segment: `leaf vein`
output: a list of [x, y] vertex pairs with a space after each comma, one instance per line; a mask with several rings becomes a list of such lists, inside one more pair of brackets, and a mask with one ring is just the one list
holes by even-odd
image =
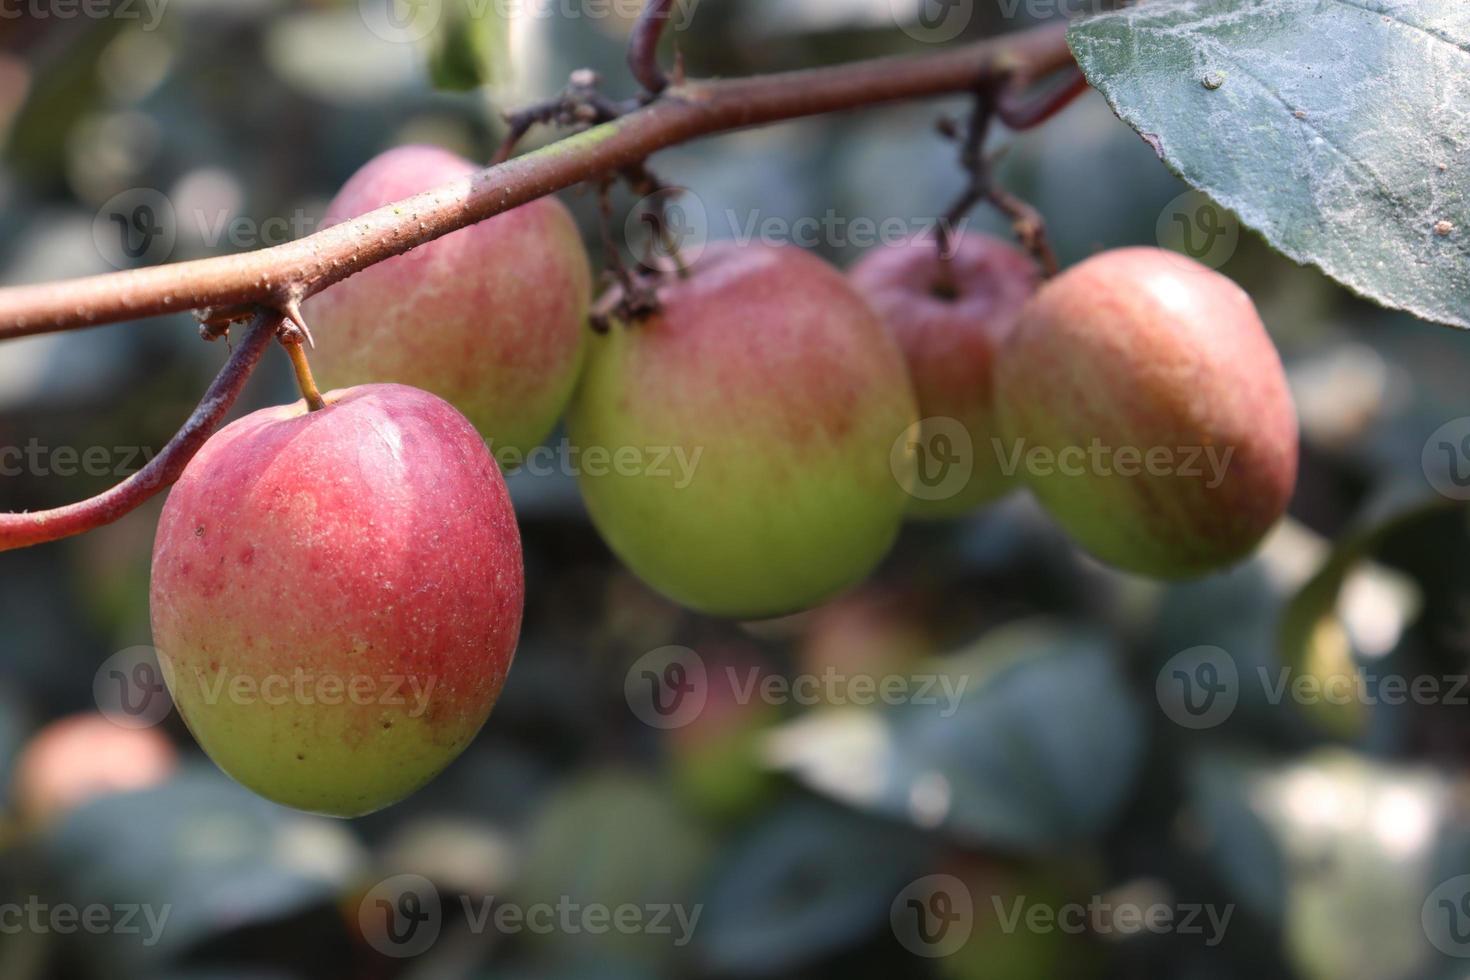
[[1292, 113], [1292, 117], [1307, 127], [1333, 151], [1360, 172], [1367, 175], [1376, 186], [1383, 198], [1401, 206], [1407, 205], [1407, 200], [1403, 194], [1395, 192], [1391, 184], [1370, 165], [1340, 145], [1308, 115], [1296, 115], [1296, 108], [1283, 95], [1249, 70], [1241, 60], [1225, 57], [1234, 70], [1238, 71]]
[[1380, 6], [1372, 6], [1365, 0], [1334, 0], [1341, 5], [1387, 18], [1395, 22], [1418, 31], [1465, 54], [1470, 55], [1470, 42], [1460, 43], [1445, 32], [1405, 18]]

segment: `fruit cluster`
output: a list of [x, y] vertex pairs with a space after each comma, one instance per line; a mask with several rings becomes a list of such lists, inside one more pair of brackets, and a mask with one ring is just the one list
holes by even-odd
[[[877, 251], [848, 275], [793, 247], [716, 245], [687, 273], [660, 282], [655, 312], [589, 330], [590, 263], [568, 212], [550, 197], [453, 234], [329, 288], [306, 306], [321, 343], [313, 362], [332, 391], [315, 413], [303, 403], [259, 412], [225, 427], [191, 463], [166, 503], [153, 552], [152, 621], [167, 681], [185, 722], [221, 768], [262, 795], [294, 807], [343, 816], [371, 812], [407, 795], [453, 760], [487, 718], [508, 674], [520, 627], [524, 588], [519, 534], [501, 470], [487, 445], [525, 454], [564, 417], [573, 447], [627, 463], [579, 473], [589, 515], [613, 551], [649, 585], [693, 610], [726, 617], [764, 618], [814, 606], [866, 577], [889, 550], [905, 517], [958, 515], [1024, 484], [1077, 541], [1106, 563], [1163, 578], [1205, 573], [1246, 556], [1284, 512], [1295, 481], [1298, 429], [1279, 358], [1247, 296], [1224, 277], [1172, 253], [1137, 248], [1100, 255], [1044, 285], [1029, 258], [997, 240], [971, 235], [943, 262], [931, 241]], [[400, 148], [377, 158], [349, 181], [329, 211], [342, 221], [465, 174], [473, 165], [438, 149]], [[944, 496], [920, 492], [928, 456], [952, 455], [965, 443], [967, 480]], [[641, 461], [674, 454], [694, 465], [679, 473]], [[1185, 467], [1190, 450], [1224, 465]]]

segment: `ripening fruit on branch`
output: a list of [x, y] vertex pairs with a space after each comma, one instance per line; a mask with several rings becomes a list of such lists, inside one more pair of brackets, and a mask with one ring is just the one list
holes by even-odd
[[[688, 279], [672, 279], [660, 289], [661, 312], [633, 324], [614, 323], [608, 335], [594, 338], [584, 377], [568, 415], [569, 434], [581, 457], [580, 484], [593, 521], [616, 554], [649, 585], [693, 610], [741, 619], [769, 617], [812, 606], [864, 578], [885, 554], [897, 533], [907, 498], [889, 454], [894, 443], [918, 416], [901, 354], [865, 302], [832, 266], [796, 248], [721, 244], [709, 248]], [[594, 467], [593, 452], [607, 459]]]
[[[501, 462], [515, 462], [540, 443], [553, 428], [573, 390], [582, 359], [591, 286], [589, 262], [574, 219], [559, 201], [549, 196], [472, 226], [370, 268], [310, 299], [304, 310], [318, 345], [311, 362], [323, 389], [375, 382], [399, 382], [428, 390], [451, 402], [488, 438]], [[410, 146], [391, 150], [370, 161], [347, 182], [329, 208], [325, 223], [329, 226], [446, 183], [477, 169], [471, 162], [436, 147]]]
[[850, 277], [885, 322], [905, 354], [925, 425], [917, 437], [922, 445], [936, 449], [955, 424], [962, 427], [970, 445], [949, 449], [970, 456], [968, 478], [914, 499], [909, 510], [918, 517], [942, 518], [962, 514], [1015, 488], [1014, 476], [1007, 474], [995, 452], [994, 370], [998, 351], [1014, 329], [1022, 308], [1039, 286], [1040, 272], [1031, 257], [997, 238], [976, 234], [959, 239], [947, 273], [942, 267], [936, 243], [923, 235], [898, 246], [872, 250], [851, 270]]
[[202, 747], [225, 772], [264, 797], [300, 809], [338, 816], [364, 815], [399, 800], [427, 782], [464, 749], [488, 716], [510, 669], [523, 609], [523, 575], [519, 534], [502, 475], [474, 428], [451, 405], [428, 393], [400, 385], [374, 385], [328, 394], [326, 409], [308, 414], [303, 403], [259, 411], [224, 428], [203, 447], [167, 498], [154, 546], [150, 601], [154, 639], [174, 702]]
[[1079, 543], [1101, 560], [1123, 569], [1162, 578], [1190, 577], [1226, 566], [1248, 555], [1288, 508], [1298, 464], [1298, 421], [1280, 359], [1249, 296], [1229, 279], [1176, 253], [1133, 247], [1098, 255], [1046, 285], [1028, 306], [998, 365], [997, 402], [1005, 449], [1045, 508]]

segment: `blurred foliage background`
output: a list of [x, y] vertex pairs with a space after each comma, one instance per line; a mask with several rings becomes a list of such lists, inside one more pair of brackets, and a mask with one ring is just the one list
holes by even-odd
[[[36, 740], [58, 718], [97, 710], [93, 680], [110, 656], [148, 643], [147, 566], [160, 500], [98, 533], [0, 557], [0, 775], [9, 789], [0, 877], [0, 909], [138, 905], [170, 912], [161, 930], [29, 928], [0, 913], [0, 973], [7, 977], [976, 977], [1391, 978], [1465, 976], [1470, 863], [1470, 690], [1470, 528], [1431, 435], [1466, 414], [1470, 349], [1463, 335], [1369, 306], [1242, 233], [1221, 269], [1251, 290], [1288, 364], [1304, 422], [1304, 468], [1291, 520], [1247, 566], [1197, 583], [1165, 587], [1119, 576], [1082, 559], [1021, 496], [958, 523], [911, 526], [871, 584], [823, 609], [778, 622], [740, 626], [691, 616], [653, 595], [613, 562], [586, 520], [571, 476], [519, 474], [511, 480], [527, 548], [528, 615], [510, 686], [479, 740], [440, 778], [404, 804], [348, 824], [284, 811], [236, 787], [199, 754], [176, 714], [143, 734], [92, 729]], [[311, 231], [337, 185], [381, 149], [419, 140], [487, 159], [503, 131], [498, 111], [556, 91], [575, 67], [596, 67], [613, 94], [628, 95], [620, 4], [545, 4], [507, 24], [456, 20], [414, 45], [373, 32], [372, 0], [176, 0], [68, 18], [52, 3], [6, 5], [0, 24], [0, 282], [16, 284], [108, 271], [97, 222], [115, 195], [152, 188], [185, 217], [161, 262], [273, 244]], [[226, 355], [181, 317], [8, 343], [0, 354], [0, 446], [37, 448], [31, 462], [0, 478], [5, 510], [51, 507], [100, 491], [118, 478], [56, 452], [104, 447], [110, 467], [134, 467], [169, 439]], [[959, 104], [879, 108], [712, 139], [658, 155], [656, 170], [694, 192], [718, 238], [725, 218], [916, 219], [943, 213], [962, 178], [933, 123]], [[1183, 187], [1093, 94], [1039, 131], [1008, 140], [1004, 180], [1042, 209], [1065, 262], [1125, 243], [1156, 244]], [[710, 0], [674, 35], [693, 73], [729, 76], [920, 49], [898, 0]], [[498, 930], [475, 916], [484, 902], [676, 907], [699, 916], [689, 933]], [[672, 645], [694, 650], [708, 677], [704, 710], [670, 730], [643, 723], [631, 692], [639, 659]], [[386, 956], [361, 912], [400, 874], [431, 881], [443, 913], [437, 940], [415, 957]], [[966, 692], [957, 705], [752, 695], [743, 678], [944, 678]], [[969, 911], [939, 947], [905, 926], [913, 898], [938, 914], [934, 881]], [[295, 398], [284, 357], [270, 354], [238, 411]], [[1027, 17], [984, 4], [965, 32], [976, 37], [1023, 27]], [[1206, 719], [1192, 711], [1190, 679], [1212, 684], [1228, 703]], [[1387, 677], [1432, 683], [1425, 697], [1374, 696]], [[843, 266], [861, 251], [840, 233], [813, 244]], [[564, 194], [596, 241], [594, 200]], [[1174, 925], [1139, 927], [1135, 911], [1163, 908]], [[1312, 697], [1311, 684], [1361, 693]]]

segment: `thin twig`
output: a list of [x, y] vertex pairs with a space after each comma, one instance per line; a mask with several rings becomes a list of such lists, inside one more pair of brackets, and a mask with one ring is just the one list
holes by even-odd
[[628, 64], [631, 72], [649, 96], [658, 96], [669, 87], [669, 79], [658, 63], [658, 47], [668, 20], [673, 0], [648, 0], [631, 33], [628, 48]]
[[659, 310], [656, 284], [645, 282], [636, 273], [629, 269], [623, 259], [612, 229], [612, 178], [605, 178], [598, 188], [599, 210], [599, 229], [607, 265], [607, 276], [610, 282], [607, 292], [596, 304], [592, 317], [592, 325], [599, 333], [607, 333], [614, 317], [627, 323], [636, 322]]
[[998, 95], [995, 106], [997, 117], [1010, 129], [1020, 131], [1034, 128], [1049, 120], [1066, 107], [1088, 88], [1087, 78], [1075, 64], [1066, 68], [1061, 79], [1049, 83], [1041, 92], [1031, 91], [1023, 84], [1010, 85]]
[[509, 131], [490, 163], [499, 164], [510, 159], [520, 141], [537, 125], [557, 125], [568, 130], [579, 131], [614, 120], [638, 108], [641, 103], [636, 100], [620, 104], [599, 92], [600, 77], [590, 69], [580, 69], [572, 73], [567, 88], [555, 98], [531, 105], [505, 115]]
[[[996, 182], [994, 173], [996, 156], [986, 156], [985, 147], [991, 125], [1000, 113], [999, 105], [1009, 87], [998, 91], [981, 89], [976, 95], [971, 117], [963, 133], [961, 163], [968, 177], [967, 185], [941, 222], [938, 235], [940, 270], [937, 288], [952, 295], [958, 292], [953, 270], [953, 261], [957, 246], [954, 240], [954, 231], [967, 214], [980, 202], [988, 202], [1011, 221], [1016, 236], [1037, 261], [1047, 279], [1059, 272], [1059, 264], [1048, 238], [1044, 219], [1038, 211], [1022, 199], [1008, 192]], [[960, 138], [959, 128], [952, 120], [942, 120], [940, 129], [943, 134], [952, 138]]]
[[263, 353], [281, 327], [281, 314], [273, 312], [260, 314], [248, 325], [244, 336], [183, 427], [149, 463], [122, 482], [99, 495], [87, 500], [47, 511], [0, 514], [0, 552], [68, 537], [114, 522], [175, 482], [193, 457], [215, 431], [235, 401]]

